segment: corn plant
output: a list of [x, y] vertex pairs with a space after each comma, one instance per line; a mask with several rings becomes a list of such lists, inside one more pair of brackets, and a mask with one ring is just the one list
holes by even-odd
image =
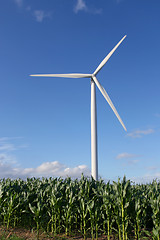
[[[12, 194], [7, 193], [7, 199], [6, 197], [3, 203], [3, 209], [4, 223], [6, 223], [7, 229], [9, 228], [11, 219], [13, 219], [14, 213], [19, 206], [19, 204], [17, 200], [17, 196], [18, 197], [16, 193], [10, 193]], [[16, 224], [16, 215], [14, 218], [14, 227]]]
[[118, 230], [119, 240], [123, 239], [124, 240], [128, 240], [127, 231], [129, 224], [129, 216], [127, 210], [129, 206], [131, 199], [130, 183], [129, 179], [127, 182], [125, 175], [123, 179], [120, 183], [120, 179], [118, 179], [118, 182], [113, 182], [113, 187], [115, 198], [114, 210], [116, 215], [116, 221], [118, 228]]
[[3, 194], [3, 187], [0, 181], [0, 219], [1, 221], [2, 213], [2, 208]]
[[151, 186], [150, 193], [150, 202], [153, 214], [152, 215], [153, 222], [154, 226], [153, 231], [154, 238], [153, 239], [159, 240], [160, 238], [160, 188], [159, 184], [155, 181], [154, 181]]
[[94, 216], [95, 214], [95, 230], [96, 240], [98, 239], [98, 233], [101, 226], [101, 222], [100, 224], [101, 220], [101, 209], [102, 208], [98, 207], [98, 200], [96, 197], [95, 202], [96, 202], [95, 207]]
[[[44, 213], [44, 208], [46, 208], [46, 204], [44, 199], [45, 193], [45, 191], [41, 191], [43, 190], [38, 188], [36, 191], [37, 198], [31, 203], [33, 204], [29, 203], [29, 208], [33, 215], [33, 218], [36, 224], [37, 235], [37, 239], [39, 239], [39, 231], [41, 224], [42, 226], [43, 220], [41, 219], [45, 218]], [[39, 186], [39, 183], [38, 184]]]
[[[102, 197], [102, 207], [101, 205], [103, 224], [103, 231], [105, 235], [107, 233], [107, 236], [108, 240], [110, 240], [110, 238], [112, 231], [112, 227], [114, 220], [114, 215], [113, 206], [114, 202], [113, 187], [109, 182], [106, 184], [101, 184], [101, 186], [99, 190], [100, 195], [99, 196], [101, 199]], [[106, 227], [107, 229], [107, 231], [106, 232]]]
[[65, 198], [65, 203], [63, 207], [63, 217], [65, 230], [65, 234], [68, 235], [68, 233], [71, 234], [72, 225], [73, 225], [74, 213], [76, 210], [75, 208], [76, 204], [76, 199], [77, 195], [75, 191], [75, 186], [72, 182], [71, 179], [68, 179], [68, 185], [66, 187], [65, 191], [65, 195], [64, 200]]
[[34, 216], [33, 218], [36, 223], [37, 237], [38, 240], [39, 238], [39, 232], [42, 216], [42, 211], [44, 206], [40, 200], [38, 199], [35, 200], [36, 204], [37, 205], [33, 206], [32, 206], [30, 202], [29, 205], [30, 210]]
[[49, 217], [48, 224], [48, 228], [47, 226], [48, 230], [50, 225], [51, 229], [51, 232], [55, 234], [57, 234], [57, 230], [58, 231], [60, 232], [62, 223], [62, 209], [64, 202], [63, 198], [64, 186], [62, 179], [54, 179], [52, 182], [51, 179], [49, 180], [51, 181], [47, 192], [47, 212]]
[[78, 203], [79, 209], [78, 207], [78, 212], [80, 216], [80, 228], [82, 235], [83, 233], [84, 239], [86, 239], [87, 229], [88, 218], [89, 214], [88, 209], [88, 203], [90, 199], [93, 195], [92, 188], [93, 183], [94, 185], [94, 180], [92, 179], [89, 181], [82, 175], [81, 179], [79, 183], [79, 188]]
[[160, 236], [160, 185], [156, 180], [151, 184], [134, 184], [124, 178], [112, 183], [106, 183], [102, 180], [96, 181], [92, 178], [86, 178], [82, 175], [81, 180], [68, 178], [64, 179], [60, 178], [28, 178], [25, 180], [18, 179], [14, 180], [8, 179], [0, 179], [0, 224], [4, 225], [8, 228], [11, 226], [17, 227], [36, 228], [38, 239], [40, 230], [55, 234], [60, 233], [64, 233], [67, 235], [72, 235], [72, 233], [81, 232], [84, 238], [91, 237], [98, 240], [98, 236], [103, 233], [106, 239], [110, 240], [114, 238], [121, 240], [134, 239], [152, 239], [159, 240]]
[[95, 239], [94, 228], [95, 230], [95, 224], [94, 226], [95, 221], [93, 220], [95, 220], [94, 209], [95, 205], [94, 207], [95, 202], [94, 204], [94, 199], [89, 201], [87, 206], [90, 218], [89, 216], [89, 219], [90, 223], [91, 235], [92, 239]]

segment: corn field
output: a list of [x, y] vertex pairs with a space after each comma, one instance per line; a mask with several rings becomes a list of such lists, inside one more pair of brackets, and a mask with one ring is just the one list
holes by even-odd
[[96, 181], [92, 178], [86, 178], [82, 175], [81, 180], [68, 178], [64, 179], [60, 178], [41, 178], [43, 179], [29, 178], [27, 180], [17, 179], [18, 180], [4, 179], [0, 179], [0, 223], [7, 228], [11, 227], [22, 227], [37, 230], [37, 240], [39, 236], [39, 231], [44, 231], [55, 235], [62, 233], [66, 235], [71, 235], [74, 233], [80, 234], [86, 240], [88, 236], [95, 240], [100, 236], [106, 236], [107, 240], [116, 239], [122, 240], [133, 239], [152, 239], [159, 240], [160, 236], [160, 183], [154, 181], [149, 184], [135, 184], [124, 177], [121, 181], [119, 178], [117, 182], [106, 183], [102, 180]]

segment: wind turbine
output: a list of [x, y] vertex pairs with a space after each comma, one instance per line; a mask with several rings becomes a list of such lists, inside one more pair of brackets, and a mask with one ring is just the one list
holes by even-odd
[[96, 84], [98, 88], [108, 103], [118, 119], [125, 131], [127, 131], [125, 126], [117, 111], [107, 93], [97, 79], [96, 76], [98, 73], [106, 63], [118, 47], [126, 37], [126, 34], [110, 52], [99, 65], [95, 71], [91, 74], [72, 73], [68, 74], [37, 74], [31, 75], [29, 76], [40, 77], [53, 77], [72, 78], [90, 78], [91, 80], [91, 173], [92, 177], [96, 180], [98, 180], [98, 159], [97, 140], [97, 120], [96, 101], [96, 95], [95, 86]]

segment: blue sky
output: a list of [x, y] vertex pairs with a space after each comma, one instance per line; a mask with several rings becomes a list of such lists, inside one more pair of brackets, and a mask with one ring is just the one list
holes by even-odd
[[92, 73], [103, 59], [126, 33], [127, 37], [100, 72], [96, 76], [109, 95], [128, 130], [126, 133], [98, 89], [97, 90], [98, 136], [99, 168], [99, 176], [106, 180], [114, 180], [125, 175], [130, 179], [138, 182], [151, 180], [155, 178], [160, 178], [160, 110], [159, 106], [160, 100], [160, 45], [160, 4], [159, 0], [91, 0], [33, 0], [0, 0], [0, 82], [1, 86], [0, 103], [0, 177], [22, 178], [34, 176], [66, 176], [79, 177], [83, 171], [85, 175], [90, 175], [90, 79], [31, 78], [29, 74], [40, 73], [69, 73], [73, 72]]

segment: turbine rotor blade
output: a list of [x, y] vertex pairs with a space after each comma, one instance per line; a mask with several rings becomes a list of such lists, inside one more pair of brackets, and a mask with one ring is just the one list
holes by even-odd
[[88, 78], [92, 77], [92, 74], [88, 74], [74, 73], [76, 74], [73, 73], [69, 74], [34, 74], [29, 76], [40, 77], [54, 77], [69, 78]]
[[94, 75], [96, 75], [106, 63], [115, 51], [122, 42], [126, 37], [128, 35], [125, 35], [118, 43], [110, 52], [99, 65], [93, 74]]
[[110, 98], [105, 90], [99, 82], [95, 76], [92, 76], [92, 78], [95, 83], [102, 94], [108, 103], [118, 119], [125, 131], [127, 131], [127, 130], [124, 124], [117, 111], [112, 102]]

